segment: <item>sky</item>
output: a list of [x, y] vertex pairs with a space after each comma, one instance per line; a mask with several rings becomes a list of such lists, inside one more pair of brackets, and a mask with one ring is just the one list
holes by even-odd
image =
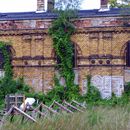
[[[0, 11], [1, 13], [6, 12], [23, 12], [32, 11], [36, 11], [37, 5], [37, 0], [0, 0]], [[100, 0], [82, 0], [81, 9], [99, 9], [100, 7]]]

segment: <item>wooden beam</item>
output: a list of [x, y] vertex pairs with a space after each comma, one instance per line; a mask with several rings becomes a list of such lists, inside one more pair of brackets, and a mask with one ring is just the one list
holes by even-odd
[[86, 107], [74, 100], [72, 100], [71, 104], [74, 103], [79, 106], [85, 109], [86, 109]]
[[65, 101], [63, 101], [63, 103], [74, 110], [81, 112], [83, 112], [83, 111], [72, 105]]
[[73, 112], [61, 104], [59, 104], [59, 103], [55, 101], [53, 102], [63, 110], [69, 113], [73, 113]]
[[24, 112], [20, 109], [13, 105], [7, 113], [6, 115], [5, 113], [5, 116], [9, 116], [12, 112], [14, 109], [16, 111], [30, 120], [34, 122], [38, 122], [36, 120], [29, 115]]

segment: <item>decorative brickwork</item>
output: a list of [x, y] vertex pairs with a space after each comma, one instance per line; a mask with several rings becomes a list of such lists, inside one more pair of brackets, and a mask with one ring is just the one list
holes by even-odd
[[[77, 58], [76, 65], [77, 63], [76, 72], [76, 76], [75, 81], [77, 85], [78, 82], [82, 91], [83, 82], [88, 74], [94, 75], [109, 76], [124, 76], [124, 80], [130, 81], [130, 75], [129, 68], [125, 68], [126, 62], [125, 58], [126, 52], [126, 45], [130, 38], [130, 28], [124, 26], [122, 17], [116, 17], [112, 16], [108, 17], [100, 17], [96, 16], [98, 17], [82, 18], [73, 21], [77, 29], [75, 33], [71, 38], [73, 43], [76, 44], [76, 60]], [[15, 53], [12, 58], [12, 62], [14, 73], [14, 77], [24, 76], [26, 82], [32, 86], [35, 90], [40, 91], [46, 92], [53, 88], [53, 79], [55, 71], [56, 60], [51, 37], [48, 34], [48, 29], [51, 25], [52, 19], [37, 19], [39, 18], [31, 20], [16, 20], [0, 21], [0, 41], [11, 42], [12, 47]]]

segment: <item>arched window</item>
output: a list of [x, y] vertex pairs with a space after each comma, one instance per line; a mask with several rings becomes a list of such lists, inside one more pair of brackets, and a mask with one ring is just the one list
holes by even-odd
[[[4, 65], [5, 61], [4, 56], [1, 48], [0, 50], [0, 77], [4, 77]], [[13, 50], [12, 46], [8, 45], [6, 45], [6, 49], [8, 52], [10, 57], [10, 61], [11, 61], [12, 57], [15, 53], [14, 48]]]
[[[72, 43], [73, 53], [72, 62], [73, 60], [73, 68], [76, 68], [77, 66], [77, 51], [76, 47], [77, 49], [76, 44]], [[60, 58], [59, 57], [55, 55], [57, 63], [58, 64], [62, 63], [61, 62]]]
[[76, 44], [73, 43], [72, 45], [73, 47], [73, 68], [76, 68], [77, 66], [77, 49]]
[[4, 64], [4, 58], [1, 48], [0, 50], [0, 68], [2, 71]]
[[130, 40], [128, 43], [127, 41], [126, 54], [126, 66], [129, 67], [130, 67]]

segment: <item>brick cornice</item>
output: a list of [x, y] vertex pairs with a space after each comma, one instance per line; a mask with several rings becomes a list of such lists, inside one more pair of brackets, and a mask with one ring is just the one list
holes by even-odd
[[0, 30], [0, 36], [17, 36], [30, 35], [38, 36], [39, 35], [45, 35], [49, 32], [48, 31], [47, 29], [22, 29], [16, 30], [18, 29], [14, 30]]
[[130, 27], [126, 27], [122, 26], [123, 27], [120, 26], [118, 27], [92, 27], [80, 28], [79, 27], [75, 33], [76, 34], [87, 34], [94, 33], [98, 33], [102, 32], [103, 33], [108, 33], [106, 32], [111, 33], [127, 33], [125, 32], [129, 33], [130, 31]]
[[[123, 27], [119, 26], [121, 27], [91, 27], [81, 28], [77, 28], [76, 32], [73, 34], [84, 34], [97, 33], [101, 33], [99, 32], [104, 33], [130, 33], [130, 27], [126, 27], [122, 26]], [[38, 35], [48, 35], [48, 29], [17, 29], [13, 30], [12, 29], [8, 30], [0, 30], [0, 36], [16, 36], [31, 35], [35, 35], [33, 36]]]

